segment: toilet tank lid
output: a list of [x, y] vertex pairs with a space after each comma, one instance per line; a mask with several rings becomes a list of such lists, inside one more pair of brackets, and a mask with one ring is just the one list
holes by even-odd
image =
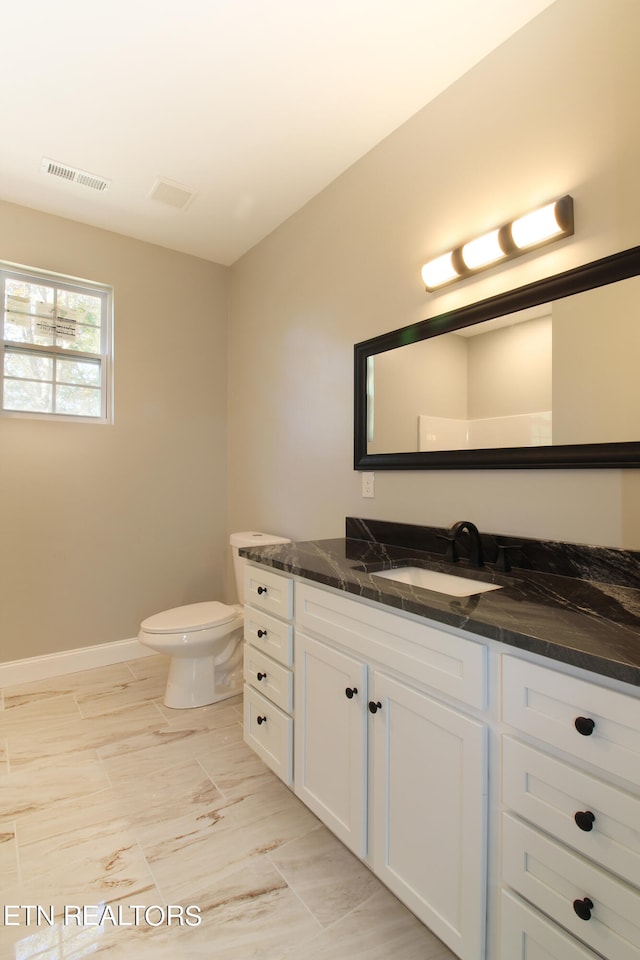
[[147, 632], [160, 634], [167, 633], [177, 633], [198, 630], [203, 630], [211, 627], [225, 624], [241, 614], [242, 608], [236, 605], [227, 605], [217, 601], [210, 601], [173, 608], [153, 615], [144, 620], [141, 625], [141, 629]]
[[252, 531], [244, 531], [246, 532], [232, 533], [230, 536], [230, 545], [238, 547], [248, 547], [292, 542], [287, 538], [271, 534]]

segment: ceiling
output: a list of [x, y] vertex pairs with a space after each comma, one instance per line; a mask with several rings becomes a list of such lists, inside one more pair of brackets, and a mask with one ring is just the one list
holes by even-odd
[[[350, 0], [110, 0], [104, 6], [84, 0], [22, 0], [3, 6], [0, 99], [3, 133], [0, 149], [0, 198], [230, 265], [400, 125], [554, 0]], [[42, 172], [43, 157], [111, 182], [103, 191]], [[151, 196], [158, 177], [195, 195], [180, 209]]]

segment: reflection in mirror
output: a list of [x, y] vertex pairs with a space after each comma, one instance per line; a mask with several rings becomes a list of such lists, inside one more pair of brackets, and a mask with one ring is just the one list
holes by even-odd
[[426, 451], [545, 445], [552, 443], [552, 331], [551, 306], [547, 304], [523, 313], [488, 321], [371, 357], [368, 375], [368, 397], [373, 425], [369, 433], [368, 452]]
[[637, 386], [640, 351], [640, 248], [636, 248], [483, 302], [356, 345], [355, 468], [389, 468], [472, 466], [640, 465], [640, 391]]

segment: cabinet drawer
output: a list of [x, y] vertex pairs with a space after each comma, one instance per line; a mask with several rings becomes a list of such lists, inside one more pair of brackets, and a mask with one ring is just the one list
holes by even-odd
[[290, 620], [293, 616], [293, 581], [289, 578], [261, 567], [260, 568], [247, 565], [245, 569], [244, 599], [246, 603], [265, 611]]
[[293, 662], [293, 626], [250, 606], [244, 606], [244, 631], [245, 639], [255, 648], [262, 651], [285, 666], [291, 666]]
[[[640, 786], [640, 700], [630, 696], [509, 656], [502, 656], [503, 717], [509, 723], [523, 731], [572, 755]], [[577, 725], [582, 727], [583, 733], [578, 732]]]
[[390, 668], [418, 682], [478, 708], [484, 708], [486, 703], [486, 649], [484, 645], [442, 630], [426, 622], [420, 623], [386, 611], [381, 608], [368, 606], [346, 596], [335, 594], [304, 584], [296, 584], [296, 623], [302, 628], [340, 644], [352, 652]]
[[293, 735], [293, 722], [291, 718], [246, 683], [244, 689], [244, 739], [269, 767], [288, 785], [292, 784]]
[[504, 736], [503, 741], [503, 803], [518, 814], [635, 885], [640, 887], [640, 799], [525, 744]]
[[291, 713], [293, 708], [293, 675], [292, 671], [273, 660], [261, 651], [254, 648], [248, 644], [244, 645], [244, 678], [246, 683], [252, 686], [287, 713]]
[[[502, 851], [504, 881], [555, 921], [608, 960], [640, 960], [640, 893], [533, 828], [505, 813], [503, 820]], [[590, 906], [590, 918], [580, 919], [574, 905]]]
[[501, 906], [500, 960], [598, 960], [595, 954], [580, 944], [558, 927], [511, 893], [502, 890]]

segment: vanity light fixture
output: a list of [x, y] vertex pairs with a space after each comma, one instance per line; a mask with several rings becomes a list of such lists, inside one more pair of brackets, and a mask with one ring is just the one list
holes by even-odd
[[437, 287], [451, 282], [459, 277], [459, 273], [453, 262], [453, 253], [450, 252], [435, 259], [424, 265], [422, 269], [422, 274], [423, 280], [427, 289], [434, 289]]
[[574, 231], [573, 200], [570, 195], [566, 195], [479, 237], [425, 264], [422, 269], [422, 278], [427, 291], [431, 291], [528, 252], [532, 249], [572, 235]]
[[480, 237], [465, 244], [461, 249], [462, 260], [467, 270], [474, 270], [488, 267], [505, 257], [505, 253], [500, 243], [500, 230], [496, 229]]

